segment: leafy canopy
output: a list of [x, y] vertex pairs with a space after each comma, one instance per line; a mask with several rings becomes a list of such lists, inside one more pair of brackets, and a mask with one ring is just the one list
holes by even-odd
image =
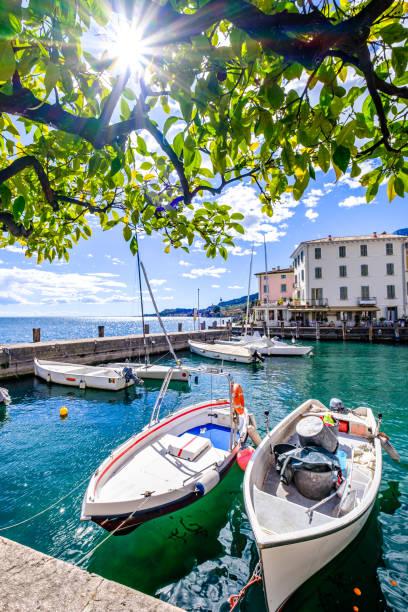
[[[387, 180], [389, 200], [408, 191], [407, 139], [408, 59], [407, 2], [387, 0], [356, 1], [204, 0], [126, 0], [125, 4], [106, 0], [2, 0], [0, 16], [0, 247], [19, 240], [29, 256], [36, 252], [38, 260], [66, 257], [77, 240], [90, 237], [89, 214], [95, 215], [104, 231], [120, 224], [133, 252], [137, 249], [134, 230], [161, 231], [168, 252], [171, 246], [187, 249], [197, 235], [204, 239], [207, 256], [226, 255], [233, 236], [243, 232], [240, 215], [215, 200], [226, 186], [245, 179], [256, 185], [263, 213], [272, 216], [274, 203], [287, 191], [299, 200], [318, 169], [327, 172], [333, 167], [338, 178], [349, 169], [365, 188], [367, 201], [373, 200], [382, 181]], [[371, 172], [361, 174], [361, 161], [373, 160]]]

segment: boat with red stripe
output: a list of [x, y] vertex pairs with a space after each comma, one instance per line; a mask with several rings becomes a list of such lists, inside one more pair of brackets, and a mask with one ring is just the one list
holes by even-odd
[[107, 457], [91, 477], [82, 505], [81, 520], [91, 520], [116, 535], [123, 535], [132, 531], [139, 525], [154, 518], [174, 511], [192, 503], [213, 489], [232, 466], [247, 435], [248, 415], [240, 386], [235, 385], [231, 375], [216, 368], [198, 368], [198, 372], [211, 376], [224, 377], [227, 383], [227, 398], [209, 399], [183, 408], [159, 420], [161, 406], [171, 378], [171, 369], [165, 379], [153, 409], [149, 424], [140, 432], [121, 445]]

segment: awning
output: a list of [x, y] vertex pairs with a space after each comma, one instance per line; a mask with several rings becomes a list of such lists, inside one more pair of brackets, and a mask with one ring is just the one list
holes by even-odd
[[375, 312], [380, 311], [380, 308], [373, 306], [353, 306], [333, 307], [327, 308], [329, 307], [314, 306], [316, 307], [290, 307], [288, 311], [300, 313], [307, 312], [323, 313], [332, 315], [338, 312]]

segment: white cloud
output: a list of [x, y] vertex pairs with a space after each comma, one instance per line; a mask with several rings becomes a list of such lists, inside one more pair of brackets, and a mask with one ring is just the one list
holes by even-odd
[[222, 274], [224, 274], [227, 270], [226, 268], [220, 267], [211, 266], [206, 268], [194, 268], [188, 273], [183, 273], [182, 275], [183, 277], [195, 279], [196, 278], [207, 276], [218, 278], [220, 278]]
[[[246, 256], [251, 254], [251, 249], [244, 249], [240, 246], [236, 246], [232, 247], [227, 245], [226, 248], [228, 252], [232, 255], [237, 256]], [[256, 255], [256, 252], [254, 252], [254, 255]]]
[[4, 247], [4, 251], [5, 249], [6, 251], [20, 254], [24, 254], [24, 251], [22, 247], [20, 246], [14, 245], [11, 245]]
[[204, 243], [203, 241], [197, 240], [194, 243], [192, 250], [192, 252], [201, 252], [203, 251]]
[[273, 205], [274, 212], [273, 217], [269, 217], [260, 211], [262, 206], [253, 188], [243, 184], [240, 184], [230, 188], [217, 200], [220, 205], [227, 205], [231, 207], [230, 213], [238, 212], [244, 215], [244, 219], [240, 222], [246, 232], [243, 236], [239, 234], [235, 237], [245, 241], [258, 243], [262, 243], [265, 235], [266, 242], [276, 242], [287, 233], [278, 230], [276, 226], [294, 215], [293, 209], [300, 204], [295, 201], [292, 195], [288, 193], [283, 194], [280, 201]]
[[[367, 204], [366, 198], [363, 196], [350, 196], [338, 203], [339, 208], [340, 207], [345, 207], [349, 208], [362, 205]], [[369, 202], [372, 203], [374, 202]]]
[[58, 273], [44, 270], [38, 267], [32, 269], [28, 275], [26, 269], [14, 266], [13, 268], [0, 268], [0, 303], [53, 304], [79, 302], [92, 302], [105, 303], [117, 301], [132, 301], [136, 298], [128, 296], [122, 292], [126, 287], [125, 283], [113, 279], [105, 273], [88, 274], [68, 273]]
[[235, 285], [231, 285], [233, 286], [228, 286], [228, 289], [238, 290], [239, 289], [244, 289], [244, 287], [243, 286]]
[[169, 287], [165, 287], [164, 290], [170, 292], [170, 291], [174, 291], [174, 289]]
[[212, 284], [211, 287], [214, 288], [220, 288], [220, 285], [216, 284]]
[[314, 222], [315, 220], [319, 215], [318, 213], [309, 208], [306, 212], [305, 215], [310, 221]]
[[279, 225], [279, 228], [282, 229], [286, 229], [290, 226], [286, 223], [283, 223]]
[[161, 286], [167, 282], [165, 279], [151, 279], [150, 282], [151, 285], [157, 287]]
[[124, 264], [124, 262], [118, 258], [114, 257], [111, 256], [113, 255], [107, 254], [106, 253], [105, 258], [112, 260], [113, 265], [117, 265]]
[[306, 208], [312, 208], [316, 207], [319, 200], [324, 194], [322, 190], [320, 189], [312, 189], [304, 199], [302, 200]]
[[188, 267], [192, 266], [192, 264], [183, 260], [180, 260], [179, 263], [180, 266]]
[[94, 257], [93, 254], [88, 254], [89, 259], [90, 258], [93, 258]]

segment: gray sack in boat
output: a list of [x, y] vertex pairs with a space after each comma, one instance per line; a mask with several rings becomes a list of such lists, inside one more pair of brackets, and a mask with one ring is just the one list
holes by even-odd
[[292, 481], [296, 470], [308, 470], [316, 472], [323, 472], [334, 471], [338, 473], [340, 469], [340, 464], [338, 458], [333, 454], [320, 447], [310, 446], [305, 446], [289, 451], [278, 456], [276, 463], [276, 470], [280, 475], [280, 479], [284, 484], [289, 485]]

